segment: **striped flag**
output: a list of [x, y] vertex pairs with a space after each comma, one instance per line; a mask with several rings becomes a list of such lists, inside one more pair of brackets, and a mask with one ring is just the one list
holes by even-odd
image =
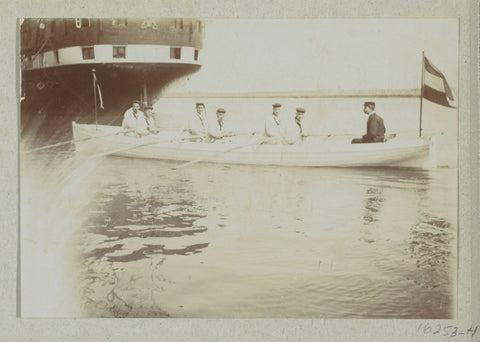
[[93, 73], [94, 80], [96, 87], [98, 91], [99, 97], [99, 103], [100, 101], [99, 108], [104, 110], [103, 101], [101, 90], [97, 80], [96, 75], [97, 74]]
[[450, 87], [444, 75], [424, 56], [424, 60], [423, 64], [424, 68], [423, 87], [423, 97], [437, 104], [449, 107], [455, 108], [456, 107], [452, 104], [455, 100], [453, 92]]

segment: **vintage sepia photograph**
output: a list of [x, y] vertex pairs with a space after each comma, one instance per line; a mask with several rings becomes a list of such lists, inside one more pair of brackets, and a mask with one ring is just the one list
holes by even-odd
[[458, 192], [459, 20], [455, 18], [307, 19], [141, 18], [18, 18], [19, 43], [20, 145], [19, 315], [23, 317], [164, 318], [457, 319]]

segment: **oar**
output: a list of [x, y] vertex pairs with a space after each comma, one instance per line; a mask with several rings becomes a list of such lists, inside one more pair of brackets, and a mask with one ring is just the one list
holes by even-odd
[[320, 143], [324, 144], [332, 135], [333, 134], [330, 134], [326, 136], [324, 140], [323, 138], [323, 141]]
[[252, 135], [252, 136], [256, 134], [263, 134], [263, 132], [251, 132], [233, 133], [232, 131], [232, 135], [226, 135], [219, 138], [214, 138], [214, 141], [220, 140], [226, 138], [236, 137], [239, 136]]
[[127, 129], [129, 130], [124, 130], [117, 132], [113, 132], [106, 134], [87, 137], [80, 139], [74, 140], [74, 139], [64, 142], [62, 142], [36, 148], [23, 153], [27, 154], [38, 151], [51, 148], [60, 146], [73, 143], [90, 140], [90, 139], [101, 138], [118, 134], [131, 132], [136, 131], [133, 129]]
[[259, 131], [256, 131], [252, 132], [247, 132], [235, 133], [234, 132], [232, 136], [236, 136], [249, 135], [253, 135], [262, 133], [262, 134], [264, 133]]
[[140, 147], [150, 145], [158, 144], [166, 142], [172, 142], [186, 140], [188, 139], [202, 137], [198, 135], [193, 135], [191, 136], [176, 139], [172, 139], [154, 140], [143, 143], [125, 147], [120, 149], [115, 150], [101, 153], [93, 155], [86, 159], [86, 161], [113, 154], [126, 151]]
[[308, 134], [304, 136], [309, 137], [320, 136], [324, 136], [329, 137], [333, 135], [331, 134]]
[[[277, 139], [277, 137], [272, 137], [263, 140], [259, 142], [251, 143], [238, 146], [235, 146], [226, 150], [220, 151], [217, 153], [212, 156], [215, 157], [221, 154], [230, 152], [239, 149], [255, 145], [259, 145], [272, 140]], [[201, 158], [187, 162], [178, 166], [172, 167], [172, 170], [177, 170], [206, 160], [212, 157], [207, 157], [205, 158]]]
[[259, 132], [261, 131], [255, 131], [253, 132], [248, 132], [238, 133], [234, 133], [233, 137], [234, 136], [238, 136], [249, 135], [253, 135], [262, 134], [263, 136], [264, 132], [263, 131]]
[[290, 145], [293, 145], [302, 140], [304, 139], [302, 138], [315, 137], [326, 137], [322, 142], [322, 143], [332, 136], [332, 134], [310, 134], [306, 135], [301, 135], [296, 138], [297, 139], [291, 140], [285, 139], [286, 143]]

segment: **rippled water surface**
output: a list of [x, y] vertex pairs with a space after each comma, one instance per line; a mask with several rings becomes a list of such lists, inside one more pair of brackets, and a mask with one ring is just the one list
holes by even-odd
[[448, 196], [445, 200], [445, 184], [452, 175], [451, 170], [438, 170], [434, 173], [421, 171], [375, 170], [283, 169], [209, 165], [197, 165], [188, 170], [171, 171], [172, 164], [145, 161], [129, 163], [120, 158], [111, 158], [94, 171], [101, 181], [88, 208], [88, 217], [75, 234], [75, 246], [82, 260], [84, 303], [87, 315], [199, 317], [448, 317], [452, 315], [454, 280], [451, 264], [455, 247], [455, 217]]
[[455, 167], [426, 170], [406, 169], [344, 169], [240, 166], [234, 165], [197, 164], [178, 170], [171, 170], [176, 163], [111, 157], [89, 161], [83, 160], [69, 146], [22, 158], [21, 198], [22, 242], [22, 305], [24, 316], [143, 317], [256, 318], [260, 317], [311, 318], [451, 318], [456, 316], [456, 183], [457, 171]]

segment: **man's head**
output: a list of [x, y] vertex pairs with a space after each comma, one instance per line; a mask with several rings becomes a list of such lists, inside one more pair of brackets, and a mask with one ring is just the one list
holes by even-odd
[[147, 117], [152, 117], [153, 115], [153, 107], [151, 106], [146, 106], [145, 109], [145, 113]]
[[140, 107], [140, 102], [138, 100], [134, 100], [133, 102], [132, 100], [132, 108], [134, 113], [137, 113], [139, 111]]
[[226, 110], [222, 108], [218, 108], [220, 109], [217, 109], [216, 116], [217, 114], [217, 119], [223, 121], [224, 117], [226, 113]]
[[368, 115], [375, 110], [375, 102], [368, 101], [364, 103], [364, 113]]
[[303, 118], [305, 114], [306, 110], [303, 108], [300, 107], [296, 108], [295, 120], [300, 122]]
[[197, 104], [196, 102], [196, 110], [199, 115], [201, 115], [203, 112], [205, 108], [204, 103], [202, 103], [198, 102]]
[[279, 113], [281, 108], [281, 104], [277, 103], [275, 103], [272, 105], [273, 109], [273, 115], [278, 116]]

